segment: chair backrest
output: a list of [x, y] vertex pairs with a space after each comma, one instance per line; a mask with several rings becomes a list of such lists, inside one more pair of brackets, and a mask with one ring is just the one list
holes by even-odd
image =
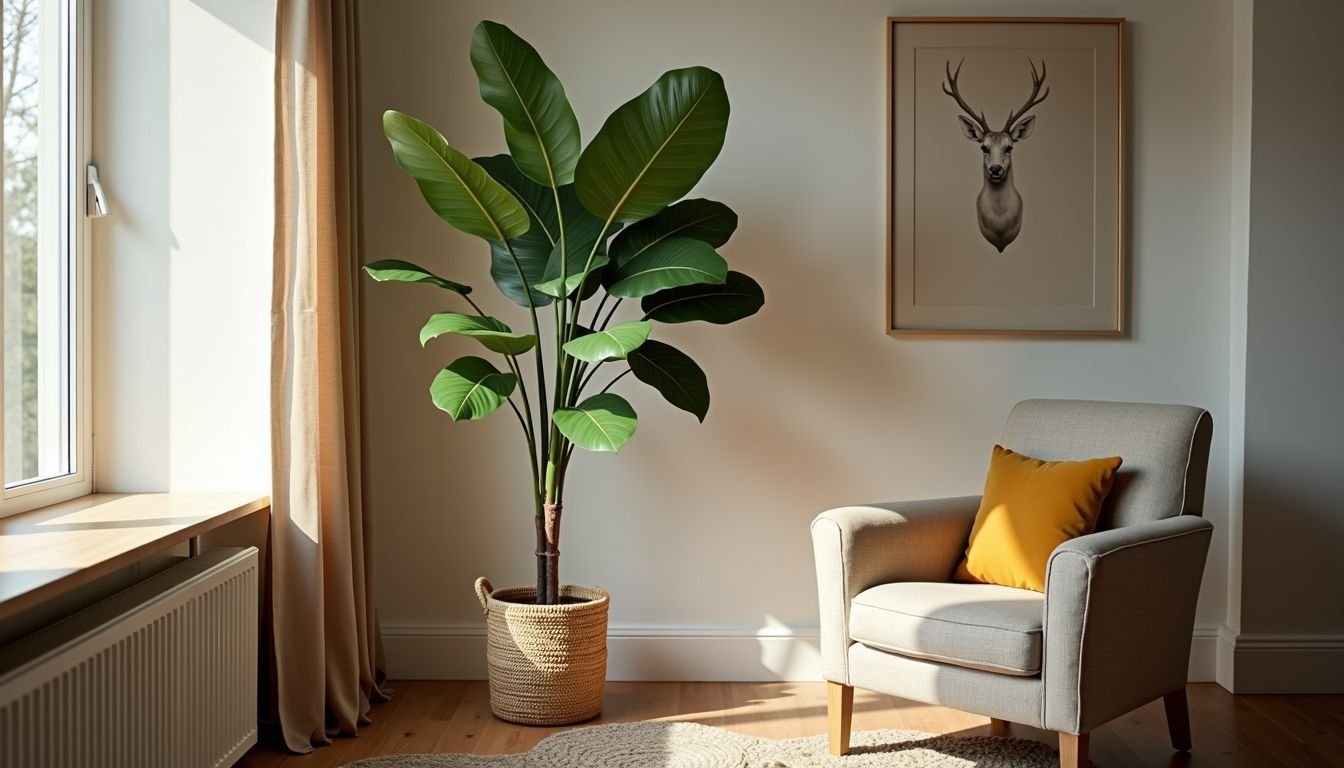
[[1104, 530], [1185, 514], [1200, 515], [1202, 511], [1213, 422], [1208, 412], [1192, 406], [1065, 400], [1028, 400], [1018, 403], [1009, 415], [1001, 444], [1014, 451], [1042, 460], [1078, 460], [1119, 455], [1124, 461], [1103, 507], [1097, 528]]

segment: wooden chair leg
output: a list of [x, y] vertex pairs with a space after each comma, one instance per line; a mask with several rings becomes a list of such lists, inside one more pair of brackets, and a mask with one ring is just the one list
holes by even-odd
[[854, 688], [849, 686], [827, 680], [827, 700], [829, 725], [828, 736], [829, 750], [832, 755], [839, 756], [846, 755], [849, 751]]
[[1009, 736], [1010, 725], [1008, 721], [995, 718], [990, 718], [990, 727], [991, 735], [997, 737]]
[[1060, 732], [1059, 736], [1060, 768], [1089, 768], [1090, 764], [1089, 757], [1089, 734], [1085, 733], [1076, 735]]
[[1170, 737], [1173, 748], [1181, 753], [1191, 751], [1192, 745], [1186, 688], [1169, 693], [1163, 697]]

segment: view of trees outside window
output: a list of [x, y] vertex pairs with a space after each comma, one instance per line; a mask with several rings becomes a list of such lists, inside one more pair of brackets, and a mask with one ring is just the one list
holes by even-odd
[[61, 127], [64, 95], [59, 29], [63, 20], [59, 0], [4, 0], [0, 30], [3, 34], [3, 63], [0, 102], [3, 136], [3, 308], [4, 479], [6, 487], [69, 473], [71, 465], [69, 445], [70, 367], [69, 265], [64, 174], [65, 132]]

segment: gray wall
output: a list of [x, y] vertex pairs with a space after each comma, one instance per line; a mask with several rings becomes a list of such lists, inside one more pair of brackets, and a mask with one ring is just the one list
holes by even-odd
[[[714, 402], [703, 426], [637, 384], [622, 389], [640, 414], [639, 432], [621, 455], [577, 455], [566, 499], [563, 578], [611, 588], [613, 631], [636, 645], [672, 636], [710, 638], [687, 674], [714, 674], [704, 665], [730, 647], [748, 647], [753, 658], [727, 675], [807, 675], [818, 614], [807, 524], [823, 508], [854, 502], [976, 493], [982, 488], [988, 455], [1012, 403], [1027, 397], [1067, 397], [1193, 403], [1209, 408], [1217, 421], [1206, 512], [1219, 529], [1201, 597], [1200, 624], [1218, 626], [1226, 612], [1229, 253], [1232, 120], [1232, 15], [1225, 0], [1068, 2], [1057, 0], [959, 2], [688, 0], [677, 3], [407, 0], [361, 5], [366, 258], [414, 259], [474, 286], [485, 310], [517, 324], [522, 316], [490, 284], [486, 246], [438, 221], [390, 157], [377, 116], [393, 107], [426, 119], [470, 156], [505, 151], [498, 115], [481, 102], [468, 58], [471, 29], [482, 17], [503, 21], [532, 42], [562, 79], [588, 139], [609, 112], [671, 68], [703, 63], [723, 73], [734, 110], [722, 156], [692, 195], [723, 200], [740, 213], [741, 226], [723, 252], [731, 265], [761, 280], [768, 302], [760, 315], [729, 327], [677, 326], [656, 331], [705, 367]], [[1131, 336], [1120, 340], [907, 340], [884, 335], [884, 16], [908, 14], [1127, 16], [1130, 94], [1127, 227]], [[456, 425], [430, 405], [426, 387], [438, 368], [472, 348], [446, 339], [421, 348], [415, 335], [427, 315], [453, 305], [432, 290], [366, 285], [363, 323], [368, 493], [377, 522], [378, 597], [393, 674], [435, 674], [481, 623], [471, 579], [486, 574], [497, 584], [526, 583], [533, 567], [531, 512], [518, 430], [508, 415]], [[755, 641], [761, 631], [801, 637], [784, 661], [765, 659]], [[643, 658], [629, 667], [630, 674], [651, 674]], [[458, 654], [478, 664], [478, 650]]]
[[[1344, 59], [1339, 50], [1344, 21], [1344, 4], [1331, 0], [1294, 0], [1280, 3], [1258, 2], [1254, 14], [1245, 439], [1245, 483], [1241, 629], [1249, 645], [1261, 638], [1284, 645], [1311, 636], [1344, 635], [1344, 453], [1340, 445], [1344, 428], [1344, 248], [1341, 244], [1344, 211]], [[1336, 648], [1333, 665], [1319, 667], [1315, 677], [1334, 675], [1334, 687], [1344, 685], [1344, 648]], [[1239, 652], [1237, 689], [1246, 689], [1257, 681], [1245, 678]]]

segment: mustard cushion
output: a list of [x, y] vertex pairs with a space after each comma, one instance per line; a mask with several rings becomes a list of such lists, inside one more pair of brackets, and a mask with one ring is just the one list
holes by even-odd
[[1059, 544], [1094, 531], [1103, 502], [1123, 461], [1119, 456], [1081, 461], [1043, 461], [994, 445], [982, 501], [975, 520], [964, 559], [954, 574], [955, 581], [987, 583], [1044, 592], [1048, 557]]

